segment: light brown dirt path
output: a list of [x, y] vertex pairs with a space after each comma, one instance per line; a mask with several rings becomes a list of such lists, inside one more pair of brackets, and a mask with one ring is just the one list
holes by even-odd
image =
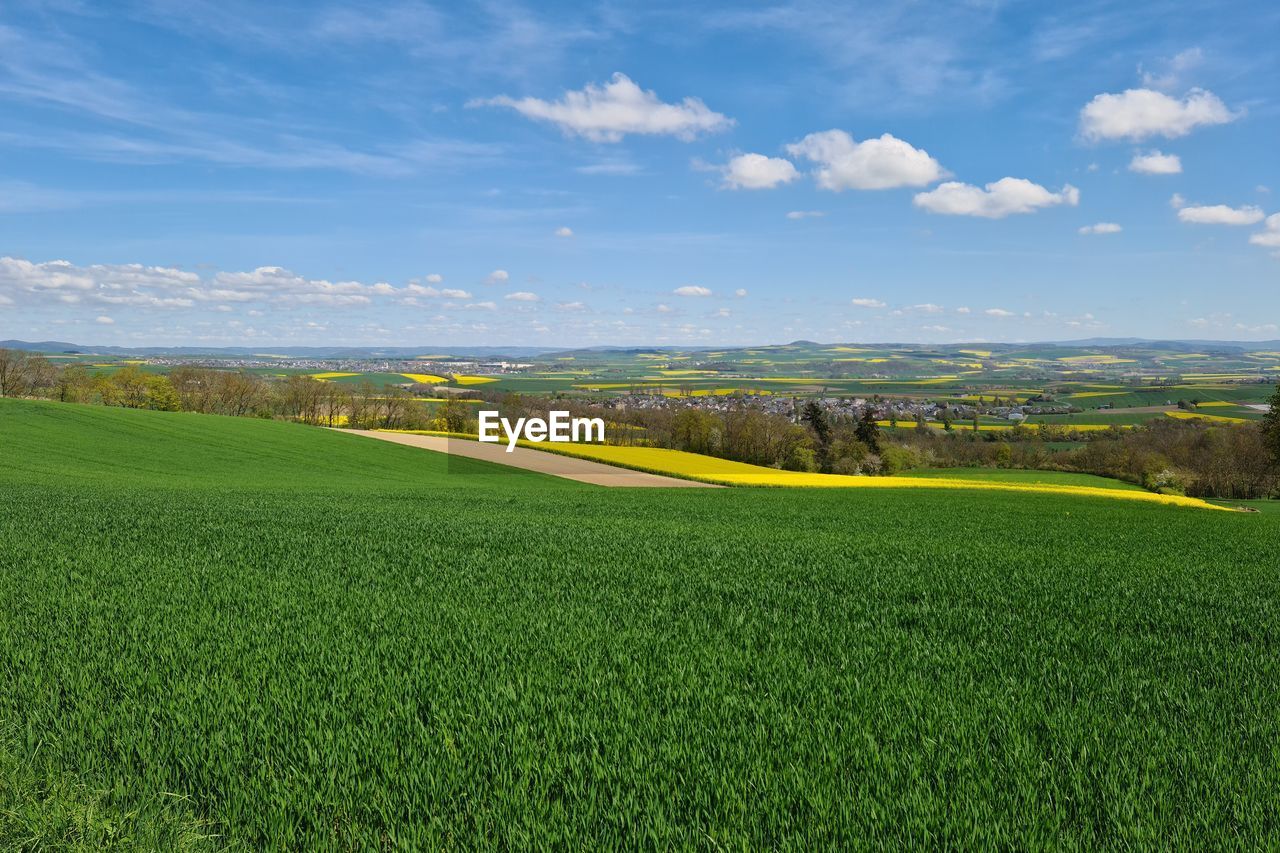
[[571, 457], [520, 447], [508, 453], [505, 444], [495, 444], [438, 436], [341, 429], [335, 431], [378, 439], [390, 442], [538, 472], [590, 484], [614, 487], [722, 488], [717, 485], [670, 477], [622, 468], [584, 459]]

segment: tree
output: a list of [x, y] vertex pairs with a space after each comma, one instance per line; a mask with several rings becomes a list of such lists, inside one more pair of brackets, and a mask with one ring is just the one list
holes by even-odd
[[28, 368], [29, 356], [23, 351], [7, 349], [0, 349], [0, 397], [14, 397], [26, 395], [28, 388]]
[[879, 427], [876, 421], [874, 409], [868, 405], [863, 411], [855, 429], [856, 438], [876, 454], [880, 454], [880, 434]]
[[1273, 463], [1280, 468], [1280, 386], [1277, 386], [1276, 391], [1270, 399], [1270, 408], [1262, 422], [1262, 429], [1265, 443], [1273, 458]]
[[830, 472], [830, 449], [832, 434], [831, 426], [826, 412], [822, 405], [816, 400], [809, 400], [805, 405], [801, 414], [801, 419], [812, 431], [816, 439], [817, 447], [817, 464], [822, 472]]

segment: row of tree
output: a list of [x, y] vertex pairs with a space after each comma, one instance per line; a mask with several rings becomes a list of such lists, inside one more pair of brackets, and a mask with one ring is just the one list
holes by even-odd
[[[483, 396], [506, 416], [545, 415], [548, 408], [567, 409], [574, 415], [606, 418], [610, 443], [640, 443], [790, 470], [853, 474], [893, 474], [919, 466], [948, 467], [980, 466], [1079, 471], [1121, 478], [1150, 488], [1202, 496], [1240, 499], [1280, 495], [1280, 387], [1265, 418], [1257, 424], [1224, 424], [1194, 420], [1156, 419], [1146, 426], [1090, 433], [1071, 450], [1051, 450], [1050, 440], [1061, 438], [1054, 427], [1021, 427], [1001, 432], [925, 428], [881, 430], [870, 406], [857, 417], [830, 414], [816, 400], [805, 403], [797, 420], [757, 409], [748, 399], [727, 411], [709, 411], [692, 407], [610, 411], [586, 402], [497, 394]], [[167, 374], [150, 373], [132, 364], [114, 371], [90, 371], [80, 363], [59, 367], [46, 358], [21, 351], [0, 349], [0, 396], [37, 396], [68, 402], [293, 420], [319, 426], [379, 429], [426, 429], [475, 434], [477, 406], [454, 397], [427, 403], [404, 388], [320, 381], [307, 376], [268, 377], [241, 371], [178, 366]]]

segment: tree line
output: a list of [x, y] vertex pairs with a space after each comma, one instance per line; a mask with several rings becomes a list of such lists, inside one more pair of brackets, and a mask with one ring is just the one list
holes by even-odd
[[[1056, 425], [1018, 426], [1008, 431], [939, 430], [918, 420], [913, 428], [881, 429], [871, 405], [857, 416], [829, 414], [817, 401], [806, 401], [794, 418], [761, 410], [745, 399], [721, 412], [692, 407], [613, 410], [589, 401], [491, 393], [477, 395], [507, 416], [544, 415], [549, 408], [565, 409], [575, 416], [604, 417], [608, 442], [669, 448], [781, 469], [856, 475], [891, 475], [919, 467], [993, 467], [1072, 471], [1114, 477], [1154, 490], [1228, 499], [1280, 497], [1280, 387], [1261, 422], [1238, 424], [1163, 418], [1133, 428], [1077, 433]], [[276, 379], [246, 372], [182, 366], [160, 375], [129, 364], [114, 371], [92, 371], [80, 364], [58, 366], [40, 354], [0, 349], [0, 397], [32, 397], [133, 408], [284, 419], [326, 427], [429, 430], [476, 434], [476, 404], [453, 397], [429, 404], [404, 387], [376, 387], [370, 382], [336, 383], [298, 374]], [[1069, 438], [1074, 447], [1060, 447]]]

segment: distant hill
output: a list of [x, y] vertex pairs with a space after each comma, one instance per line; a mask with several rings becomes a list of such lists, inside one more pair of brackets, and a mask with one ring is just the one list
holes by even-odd
[[[0, 347], [48, 353], [82, 352], [107, 355], [172, 356], [252, 357], [267, 354], [298, 358], [331, 359], [407, 359], [422, 355], [448, 355], [467, 358], [509, 358], [516, 359], [549, 356], [568, 356], [591, 353], [638, 353], [699, 352], [718, 350], [741, 350], [741, 346], [599, 346], [584, 348], [508, 346], [326, 347], [279, 347], [265, 344], [257, 347], [140, 347], [96, 346], [60, 341], [29, 342], [18, 340], [0, 340]], [[1250, 342], [1206, 340], [1161, 340], [1137, 338], [1091, 338], [1079, 340], [1032, 343], [973, 342], [939, 345], [926, 345], [908, 342], [856, 342], [860, 346], [883, 347], [903, 347], [950, 351], [978, 346], [1005, 349], [1024, 349], [1037, 346], [1092, 348], [1145, 348], [1178, 352], [1196, 352], [1208, 349], [1219, 352], [1280, 351], [1280, 340]], [[804, 341], [796, 341], [784, 346], [817, 348], [835, 345]], [[761, 350], [776, 345], [757, 345]]]
[[79, 352], [111, 355], [252, 357], [266, 353], [297, 358], [353, 359], [382, 358], [413, 358], [420, 355], [445, 354], [456, 356], [489, 358], [503, 356], [514, 358], [525, 358], [553, 352], [555, 348], [522, 346], [504, 347], [478, 346], [474, 347], [438, 346], [404, 347], [278, 347], [266, 345], [255, 347], [142, 347], [92, 346], [56, 341], [28, 342], [17, 340], [0, 341], [0, 348], [20, 349], [48, 353]]

